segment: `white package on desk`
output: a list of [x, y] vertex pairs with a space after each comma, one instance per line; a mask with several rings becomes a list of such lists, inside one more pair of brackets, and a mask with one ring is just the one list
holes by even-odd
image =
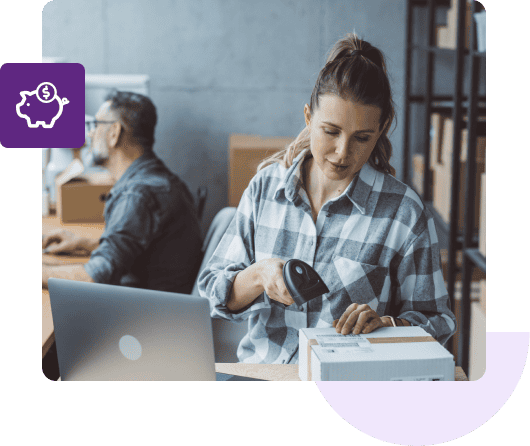
[[369, 334], [353, 335], [343, 335], [336, 332], [335, 328], [302, 328], [299, 333], [299, 376], [301, 380], [326, 381], [454, 381], [455, 365], [453, 355], [420, 327], [386, 327], [380, 328]]

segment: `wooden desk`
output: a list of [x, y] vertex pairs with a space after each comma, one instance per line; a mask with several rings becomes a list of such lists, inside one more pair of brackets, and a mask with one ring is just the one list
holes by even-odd
[[[104, 224], [71, 224], [63, 225], [58, 217], [53, 216], [51, 217], [44, 217], [42, 220], [43, 236], [56, 229], [65, 229], [80, 236], [95, 239], [99, 239], [104, 229]], [[42, 289], [42, 358], [47, 353], [54, 341], [53, 323], [48, 290]], [[86, 263], [90, 257], [69, 256], [63, 255], [50, 255], [42, 254], [43, 263], [53, 264]]]
[[[216, 363], [215, 367], [217, 373], [222, 373], [260, 379], [268, 381], [301, 381], [298, 375], [298, 365], [294, 364], [253, 364], [231, 363]], [[468, 381], [468, 379], [461, 367], [455, 367], [455, 381]]]
[[48, 233], [56, 229], [65, 229], [76, 234], [80, 236], [95, 239], [99, 239], [104, 229], [104, 223], [96, 224], [98, 223], [82, 224], [62, 224], [57, 216], [51, 216], [49, 217], [43, 217], [42, 220], [43, 235]]
[[[254, 364], [232, 363], [216, 363], [216, 372], [253, 378], [261, 379], [269, 381], [300, 381], [298, 374], [298, 364]], [[468, 379], [461, 367], [455, 367], [455, 381], [468, 381]]]

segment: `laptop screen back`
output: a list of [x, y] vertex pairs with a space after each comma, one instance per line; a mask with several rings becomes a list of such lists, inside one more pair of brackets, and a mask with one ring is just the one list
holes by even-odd
[[57, 279], [49, 279], [49, 288], [61, 380], [215, 380], [215, 364], [211, 323], [208, 300], [202, 297], [141, 289]]

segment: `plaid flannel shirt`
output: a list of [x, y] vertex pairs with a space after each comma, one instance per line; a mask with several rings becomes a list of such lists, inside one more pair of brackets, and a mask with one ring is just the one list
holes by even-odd
[[[206, 267], [199, 276], [199, 293], [210, 300], [212, 317], [219, 317], [234, 321], [248, 320], [248, 332], [240, 342], [237, 352], [239, 360], [246, 363], [298, 363], [299, 329], [309, 327], [330, 327], [352, 303], [367, 304], [381, 316], [389, 315], [403, 319], [426, 330], [443, 345], [456, 330], [456, 319], [451, 309], [442, 273], [438, 241], [432, 216], [414, 191], [390, 175], [379, 172], [366, 163], [342, 194], [324, 204], [314, 224], [306, 191], [301, 186], [300, 169], [303, 159], [310, 153], [306, 150], [298, 155], [289, 170], [276, 163], [258, 172], [244, 192], [235, 216]], [[329, 288], [330, 292], [299, 307], [295, 304], [286, 306], [272, 299], [264, 292], [249, 305], [237, 312], [230, 312], [226, 306], [235, 276], [253, 263], [268, 258], [301, 259], [313, 267]]]

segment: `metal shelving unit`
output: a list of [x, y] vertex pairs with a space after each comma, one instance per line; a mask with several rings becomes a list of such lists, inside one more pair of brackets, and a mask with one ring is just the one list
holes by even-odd
[[[473, 239], [475, 216], [475, 205], [465, 206], [464, 219], [464, 233], [462, 249], [464, 254], [462, 264], [462, 304], [461, 308], [462, 324], [461, 328], [462, 334], [459, 339], [457, 363], [461, 364], [462, 368], [467, 371], [469, 370], [470, 333], [471, 325], [471, 303], [470, 292], [473, 268], [477, 267], [486, 273], [486, 260], [476, 247]], [[474, 51], [470, 57], [470, 64], [471, 74], [469, 80], [469, 106], [467, 110], [468, 152], [466, 170], [465, 203], [474, 203], [476, 195], [476, 141], [479, 130], [478, 115], [479, 102], [478, 95], [478, 86], [480, 78], [480, 61], [483, 53], [478, 53]], [[470, 48], [475, 48], [475, 21], [471, 22]]]
[[[462, 129], [467, 127], [468, 133], [467, 138], [468, 152], [467, 157], [465, 199], [466, 203], [473, 203], [475, 195], [476, 153], [476, 134], [485, 134], [485, 120], [479, 120], [479, 111], [484, 115], [486, 104], [486, 98], [478, 94], [481, 61], [485, 60], [486, 54], [465, 48], [465, 26], [466, 0], [457, 0], [457, 24], [456, 49], [437, 48], [435, 40], [435, 27], [436, 7], [450, 7], [450, 1], [434, 0], [408, 0], [407, 5], [407, 29], [404, 148], [403, 169], [405, 182], [411, 186], [412, 180], [410, 173], [411, 155], [411, 104], [423, 104], [424, 110], [422, 147], [424, 155], [423, 201], [434, 216], [439, 238], [447, 243], [448, 253], [448, 275], [447, 279], [451, 308], [455, 311], [455, 291], [456, 275], [462, 271], [462, 297], [458, 319], [458, 346], [453, 345], [454, 337], [449, 340], [446, 346], [450, 351], [457, 354], [456, 361], [468, 374], [471, 308], [471, 281], [473, 268], [477, 267], [485, 272], [485, 258], [478, 251], [478, 233], [474, 230], [475, 212], [474, 206], [465, 206], [464, 225], [463, 233], [459, 231], [458, 223], [459, 219], [460, 159]], [[450, 201], [450, 220], [447, 224], [433, 207], [432, 200], [432, 180], [430, 170], [430, 137], [431, 115], [434, 111], [438, 112], [442, 111], [451, 115], [454, 125]], [[435, 56], [454, 58], [455, 81], [453, 95], [437, 96], [433, 93], [434, 69]], [[412, 66], [413, 52], [417, 52], [426, 58], [425, 81], [425, 94], [415, 94], [411, 90]], [[427, 44], [414, 44], [413, 39], [413, 10], [417, 7], [427, 8], [427, 21], [423, 25], [427, 39]], [[470, 64], [469, 89], [468, 97], [463, 95], [464, 75], [464, 62], [466, 58]], [[475, 48], [475, 25], [472, 19], [470, 33], [470, 48]], [[457, 267], [457, 253], [460, 249], [464, 253], [461, 268]]]

